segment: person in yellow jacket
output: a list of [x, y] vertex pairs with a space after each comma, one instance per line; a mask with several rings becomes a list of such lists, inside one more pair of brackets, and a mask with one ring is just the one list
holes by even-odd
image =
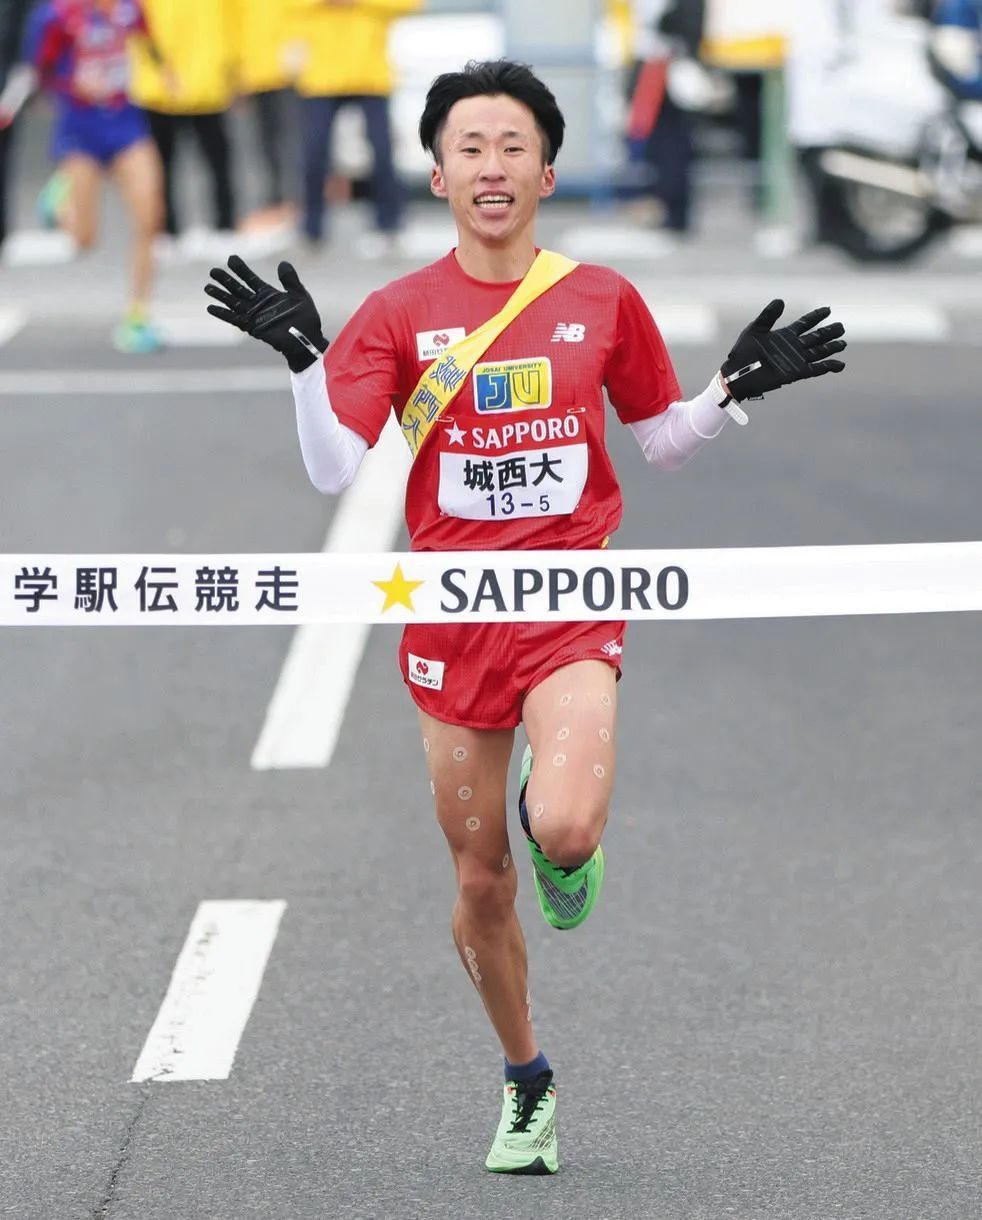
[[356, 105], [364, 115], [367, 136], [373, 151], [372, 190], [377, 228], [384, 234], [396, 234], [402, 219], [402, 196], [394, 165], [388, 104], [394, 83], [387, 38], [393, 21], [420, 8], [422, 0], [292, 0], [293, 26], [299, 49], [300, 65], [296, 85], [300, 97], [303, 156], [304, 211], [303, 230], [310, 241], [320, 241], [324, 234], [324, 182], [329, 172], [331, 136], [335, 118], [342, 106]]
[[165, 232], [174, 237], [180, 232], [174, 194], [174, 161], [176, 146], [182, 130], [192, 131], [211, 176], [214, 227], [222, 232], [234, 229], [234, 205], [230, 149], [225, 113], [233, 98], [236, 37], [240, 0], [143, 0], [149, 28], [172, 73], [168, 78], [139, 43], [134, 46], [132, 99], [147, 112], [153, 137], [159, 149], [165, 176]]
[[266, 173], [264, 208], [242, 222], [244, 227], [260, 228], [282, 223], [292, 217], [294, 209], [288, 201], [293, 193], [287, 183], [288, 166], [292, 172], [294, 152], [292, 137], [296, 127], [295, 98], [292, 88], [294, 69], [291, 11], [294, 0], [240, 0], [237, 27], [236, 70], [241, 93], [250, 96], [255, 116], [259, 150]]

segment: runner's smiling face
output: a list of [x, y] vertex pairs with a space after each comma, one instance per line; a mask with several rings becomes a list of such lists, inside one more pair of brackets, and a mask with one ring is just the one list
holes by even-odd
[[485, 245], [504, 247], [516, 241], [530, 240], [539, 200], [555, 192], [554, 167], [545, 164], [544, 140], [530, 108], [508, 95], [484, 95], [462, 99], [451, 107], [440, 136], [441, 160], [431, 173], [431, 191], [449, 202], [462, 244], [470, 239]]

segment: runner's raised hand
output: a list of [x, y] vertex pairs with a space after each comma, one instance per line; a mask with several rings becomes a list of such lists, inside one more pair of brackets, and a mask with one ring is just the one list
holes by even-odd
[[313, 300], [289, 262], [281, 262], [277, 268], [282, 290], [263, 280], [236, 254], [228, 258], [228, 270], [213, 267], [204, 291], [221, 304], [208, 306], [209, 313], [273, 347], [285, 357], [292, 372], [300, 373], [320, 359], [329, 345], [322, 332], [320, 316]]
[[769, 392], [800, 380], [844, 371], [844, 361], [830, 358], [846, 348], [843, 325], [838, 323], [811, 329], [831, 315], [831, 308], [823, 307], [811, 311], [784, 328], [774, 331], [773, 326], [784, 310], [784, 301], [777, 299], [771, 302], [752, 323], [743, 330], [720, 369], [730, 396], [737, 401], [760, 397]]

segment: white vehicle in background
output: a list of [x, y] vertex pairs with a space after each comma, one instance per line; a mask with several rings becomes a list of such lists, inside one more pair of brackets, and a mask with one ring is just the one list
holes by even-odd
[[898, 12], [891, 0], [854, 0], [849, 6], [826, 0], [801, 12], [801, 25], [792, 30], [788, 77], [792, 142], [801, 150], [815, 210], [817, 236], [862, 261], [886, 261], [910, 258], [955, 224], [982, 222], [982, 104], [957, 101], [941, 81], [933, 56], [931, 26], [921, 18]]

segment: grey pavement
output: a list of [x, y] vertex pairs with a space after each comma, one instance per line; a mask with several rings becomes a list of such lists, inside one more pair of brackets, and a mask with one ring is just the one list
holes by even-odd
[[[326, 770], [253, 772], [248, 761], [290, 640], [287, 629], [10, 630], [1, 633], [0, 950], [0, 1213], [22, 1220], [592, 1216], [598, 1220], [974, 1220], [981, 1212], [982, 1065], [978, 617], [969, 614], [631, 625], [621, 686], [619, 773], [606, 842], [608, 889], [588, 925], [572, 935], [553, 933], [539, 920], [524, 859], [519, 904], [529, 943], [536, 1030], [558, 1073], [562, 1170], [554, 1180], [494, 1178], [482, 1166], [498, 1112], [500, 1057], [449, 936], [453, 873], [434, 818], [411, 702], [397, 677], [394, 628], [373, 629], [331, 765]], [[976, 349], [961, 343], [853, 345], [847, 375], [776, 395], [673, 475], [649, 471], [624, 430], [608, 432], [626, 503], [619, 547], [743, 546], [959, 540], [981, 536]], [[0, 546], [5, 551], [316, 551], [337, 506], [306, 484], [286, 390], [226, 396], [0, 397]], [[230, 897], [286, 899], [288, 907], [229, 1080], [128, 1084], [198, 902]], [[75, 265], [32, 276], [4, 268], [2, 281], [45, 302], [51, 284], [64, 292], [53, 329], [36, 320], [0, 351], [0, 369], [144, 368], [106, 351], [101, 310], [81, 312], [86, 288]], [[328, 334], [347, 314], [327, 286], [395, 275], [397, 264], [357, 264], [333, 249], [318, 259]], [[271, 367], [262, 351], [163, 352], [153, 368]], [[885, 280], [916, 294], [931, 280], [954, 297], [973, 277], [937, 258]], [[675, 354], [685, 389], [700, 390], [720, 361], [720, 345], [687, 344]], [[860, 272], [818, 267], [805, 255], [781, 270], [868, 288]], [[741, 301], [776, 277], [747, 253]], [[197, 267], [174, 269], [171, 300], [183, 301], [201, 277]], [[707, 261], [697, 279], [707, 294], [727, 273]], [[693, 282], [677, 261], [673, 283]]]

